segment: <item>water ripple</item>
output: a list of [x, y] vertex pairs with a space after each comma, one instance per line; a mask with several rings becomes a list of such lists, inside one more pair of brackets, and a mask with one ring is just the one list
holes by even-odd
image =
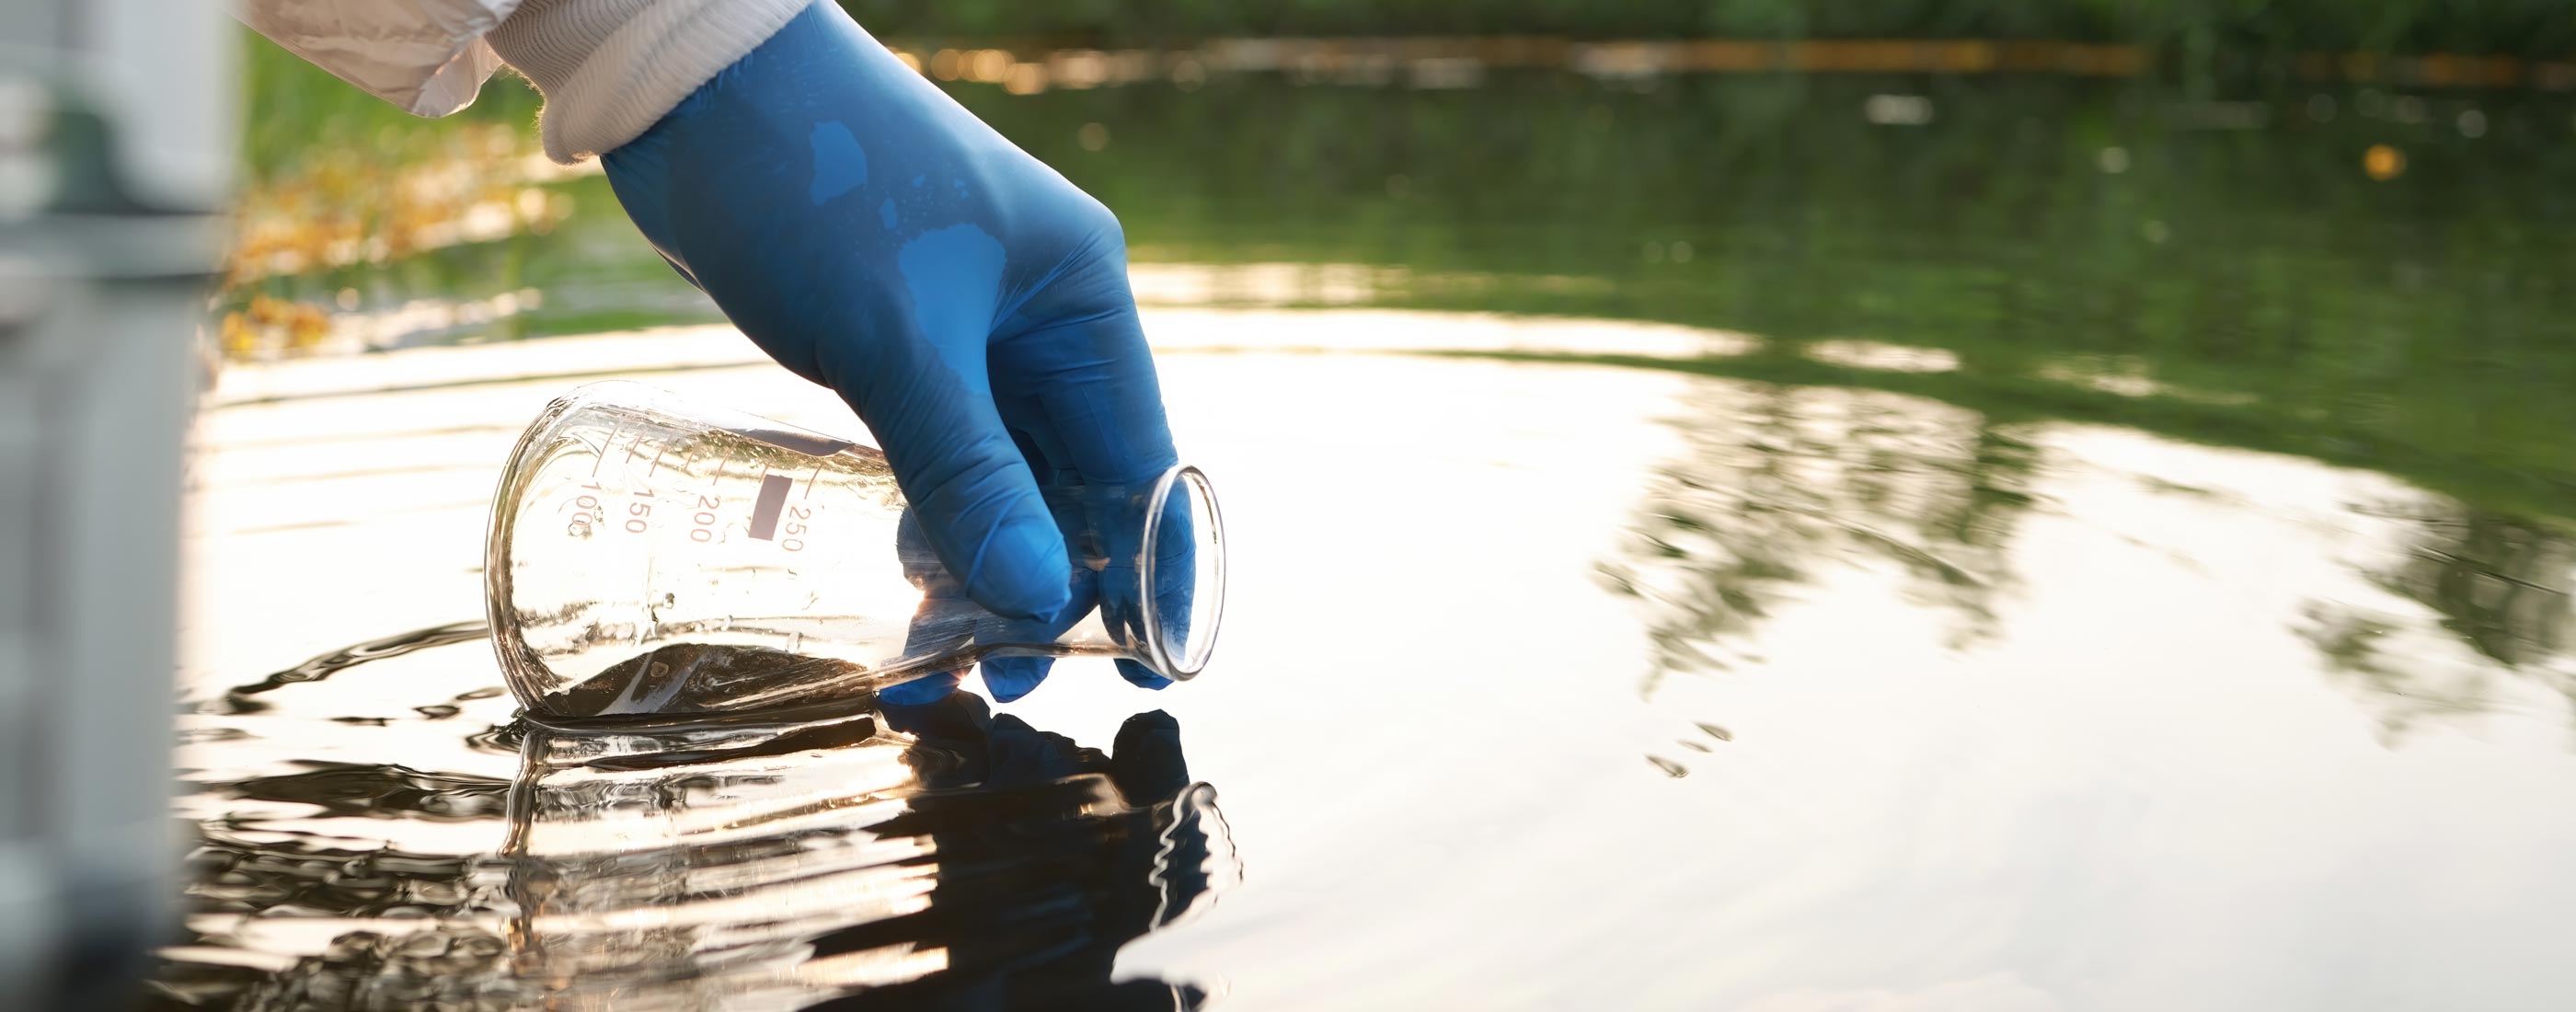
[[[202, 819], [191, 867], [187, 942], [165, 950], [157, 1008], [312, 1009], [742, 1009], [942, 1007], [1198, 1007], [1206, 993], [1190, 983], [1109, 979], [1120, 946], [1203, 906], [1242, 875], [1213, 787], [1189, 779], [1176, 721], [1157, 710], [1130, 717], [1106, 753], [1036, 729], [963, 693], [933, 705], [767, 723], [727, 722], [569, 730], [514, 722], [455, 738], [449, 757], [470, 768], [474, 754], [515, 748], [519, 768], [507, 778], [323, 754], [275, 762], [279, 731], [313, 722], [282, 689], [374, 660], [480, 640], [479, 624], [461, 623], [358, 644], [228, 693], [215, 720], [233, 734], [198, 733], [188, 746], [193, 769], [259, 771], [191, 784]], [[383, 718], [388, 731], [438, 728], [427, 716]], [[385, 678], [383, 691], [399, 695], [409, 679]]]

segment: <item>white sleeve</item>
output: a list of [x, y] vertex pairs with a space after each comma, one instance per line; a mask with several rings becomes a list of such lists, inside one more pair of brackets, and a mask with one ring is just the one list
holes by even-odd
[[240, 19], [282, 47], [361, 88], [420, 116], [442, 116], [469, 105], [482, 83], [503, 63], [482, 39], [520, 6], [521, 0], [233, 0]]
[[833, 0], [525, 0], [516, 13], [490, 35], [490, 45], [546, 97], [540, 131], [547, 156], [567, 164], [608, 151], [640, 135], [710, 79], [758, 47], [806, 8]]
[[829, 0], [234, 0], [244, 21], [291, 52], [417, 115], [442, 116], [465, 107], [505, 57], [547, 97], [541, 132], [548, 155], [565, 164], [610, 150], [640, 134], [704, 83], [754, 49], [809, 5]]

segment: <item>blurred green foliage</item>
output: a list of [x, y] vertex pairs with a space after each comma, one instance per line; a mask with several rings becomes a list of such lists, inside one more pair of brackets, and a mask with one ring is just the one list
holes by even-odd
[[[991, 88], [959, 88], [970, 107], [1120, 212], [1141, 260], [1378, 265], [1367, 302], [1420, 308], [1638, 318], [1754, 332], [1770, 342], [1763, 354], [1695, 363], [1701, 371], [1784, 382], [1870, 386], [1940, 398], [2007, 418], [2078, 418], [2394, 471], [2472, 501], [2514, 511], [2576, 516], [2576, 304], [2563, 267], [2575, 253], [2576, 193], [2555, 182], [2576, 169], [2576, 105], [2563, 96], [2465, 92], [2407, 103], [2370, 89], [2331, 87], [2220, 107], [2265, 122], [2260, 129], [2209, 129], [2210, 103], [2150, 85], [2019, 78], [1712, 77], [1671, 79], [1642, 91], [1533, 74], [1457, 91], [1285, 86], [1274, 78], [1215, 79], [1197, 92], [1145, 88], [1008, 97]], [[1957, 371], [1914, 373], [1838, 368], [1802, 354], [1810, 342], [1854, 338], [1951, 351]], [[1938, 111], [1927, 127], [1874, 126], [1861, 114], [1870, 95], [1915, 91]], [[2362, 170], [2374, 144], [2405, 152], [2407, 171], [2383, 182]], [[1108, 145], [1086, 151], [1078, 128], [1103, 123]], [[2122, 394], [2123, 376], [2151, 382], [2154, 394]]]
[[[1372, 273], [1363, 303], [1417, 308], [1635, 318], [1747, 331], [1768, 339], [1762, 354], [1690, 364], [1701, 371], [1788, 383], [1865, 386], [1936, 397], [2006, 419], [2076, 418], [2386, 470], [2504, 513], [2576, 515], [2576, 290], [2562, 268], [2576, 253], [2575, 102], [2564, 94], [2262, 83], [2221, 104], [2172, 83], [2024, 77], [1726, 75], [1602, 83], [1559, 71], [1489, 75], [1478, 87], [1298, 86], [1278, 75], [1215, 75], [1193, 91], [1161, 84], [1012, 96], [989, 84], [950, 87], [971, 109], [1120, 212], [1138, 262], [1358, 264]], [[712, 318], [712, 311], [635, 237], [599, 177], [543, 184], [574, 208], [553, 231], [433, 250], [395, 260], [264, 279], [237, 293], [326, 305], [355, 291], [363, 305], [541, 289], [544, 307], [489, 329], [505, 337]], [[535, 96], [516, 82], [496, 80], [459, 120], [419, 122], [256, 42], [246, 158], [256, 179], [345, 163], [397, 166], [452, 156], [475, 132], [514, 127], [532, 148]], [[1812, 342], [1855, 338], [1951, 351], [1961, 368], [1932, 374], [1859, 370], [1824, 364], [1801, 353]], [[1935, 111], [1927, 126], [1884, 126], [1861, 115], [1872, 94], [1917, 94]], [[2374, 145], [2403, 154], [2404, 173], [2383, 182], [2362, 171]], [[2105, 389], [2134, 379], [2155, 390], [2142, 396]]]
[[1178, 0], [1061, 0], [1040, 4], [993, 0], [842, 0], [860, 21], [881, 36], [1051, 36], [1102, 44], [1146, 43], [1215, 36], [1268, 35], [1547, 34], [1582, 38], [1705, 36], [1756, 38], [2034, 38], [2133, 43], [2194, 49], [2245, 48], [2272, 51], [2477, 52], [2562, 57], [2576, 47], [2576, 19], [2561, 0], [1619, 0]]
[[535, 124], [540, 101], [534, 90], [507, 79], [486, 87], [464, 114], [431, 125], [342, 81], [245, 29], [241, 32], [245, 58], [241, 61], [243, 169], [255, 184], [319, 158], [362, 161], [385, 166], [420, 163], [453, 147], [465, 125], [501, 122]]
[[[1628, 594], [1657, 575], [1678, 589], [1649, 621], [1660, 673], [1743, 661], [1730, 645], [1836, 555], [1877, 558], [1912, 575], [1909, 591], [1953, 610], [1963, 642], [1990, 627], [2014, 533], [2033, 510], [2031, 426], [2075, 420], [2382, 471], [2456, 499], [2401, 518], [2418, 543], [2371, 580], [2425, 606], [2478, 655], [2545, 676], [2572, 634], [2563, 582], [2576, 498], [2576, 298], [2563, 266], [2576, 256], [2576, 99], [2560, 92], [2439, 89], [2164, 73], [2129, 80], [1764, 73], [1603, 81], [1549, 71], [1491, 74], [1457, 90], [1409, 88], [1400, 72], [1374, 84], [1298, 85], [1294, 76], [1217, 74], [1188, 88], [1164, 83], [1014, 96], [989, 83], [946, 86], [979, 116], [1120, 212], [1137, 264], [1298, 274], [1286, 303], [1639, 319], [1743, 331], [1762, 339], [1753, 354], [1692, 360], [1573, 354], [1516, 357], [1693, 372], [1755, 382], [1710, 387], [1681, 429], [1690, 446], [1646, 501], [1636, 551], [1604, 565], [1605, 580]], [[1314, 0], [1251, 6], [853, 2], [874, 29], [917, 45], [941, 33], [1103, 45], [1222, 34], [1548, 31], [1579, 35], [2027, 36], [2172, 45], [2179, 60], [2327, 49], [2562, 53], [2570, 20], [2538, 4], [2313, 4], [1633, 4], [1593, 11], [1563, 2], [1368, 5]], [[542, 303], [491, 323], [433, 329], [406, 341], [495, 340], [720, 318], [634, 235], [602, 177], [535, 182], [572, 212], [550, 229], [246, 282], [218, 302], [378, 308], [541, 292]], [[244, 156], [254, 195], [336, 180], [363, 196], [425, 167], [486, 162], [496, 134], [533, 152], [536, 95], [506, 78], [457, 118], [420, 121], [253, 40]], [[2486, 691], [2385, 649], [2391, 616], [2344, 602], [2316, 602], [2302, 635], [2376, 701], [2389, 736], [2427, 716], [2478, 712]], [[1917, 372], [1838, 365], [1816, 354], [1828, 341], [1880, 341], [1955, 357], [1956, 369]], [[1874, 124], [1863, 110], [1886, 94], [1927, 102], [1928, 123]], [[1799, 425], [1850, 408], [1851, 427], [1818, 436]], [[2364, 171], [2374, 149], [2401, 169], [2388, 179]], [[1819, 482], [1816, 460], [1841, 461], [1840, 481]]]

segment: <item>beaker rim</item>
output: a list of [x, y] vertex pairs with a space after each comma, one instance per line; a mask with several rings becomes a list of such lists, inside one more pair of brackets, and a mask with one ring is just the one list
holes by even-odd
[[[1205, 669], [1220, 627], [1225, 603], [1226, 565], [1223, 523], [1213, 486], [1205, 472], [1190, 464], [1178, 464], [1162, 473], [1147, 500], [1140, 545], [1139, 585], [1148, 664], [1161, 674], [1178, 681], [1191, 680]], [[1188, 632], [1182, 643], [1171, 643], [1169, 620], [1162, 614], [1163, 602], [1153, 589], [1161, 586], [1157, 574], [1160, 552], [1156, 551], [1167, 504], [1173, 494], [1189, 494], [1201, 508], [1191, 511], [1194, 525], [1193, 565], [1205, 558], [1201, 571], [1193, 574]]]

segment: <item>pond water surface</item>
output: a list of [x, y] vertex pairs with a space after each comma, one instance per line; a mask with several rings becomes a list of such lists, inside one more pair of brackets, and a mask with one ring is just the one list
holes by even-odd
[[[523, 726], [472, 623], [486, 496], [520, 423], [577, 379], [623, 374], [827, 431], [851, 432], [845, 410], [717, 328], [451, 345], [452, 332], [386, 353], [235, 366], [201, 422], [192, 504], [181, 814], [197, 838], [186, 939], [164, 953], [164, 1008], [1018, 1008], [2553, 1009], [2576, 989], [2565, 916], [2576, 894], [2576, 656], [2570, 655], [2576, 354], [2566, 315], [2565, 101], [2552, 96], [2280, 93], [2224, 104], [2125, 87], [1889, 80], [1600, 83], [1500, 80], [1463, 92], [1315, 88], [1220, 77], [1201, 88], [963, 97], [1125, 213], [1182, 448], [1220, 483], [1234, 555], [1225, 634], [1207, 677], [1151, 695], [1076, 661], [1026, 700], [790, 725], [566, 737]], [[583, 217], [551, 233], [441, 252], [403, 269], [469, 299], [482, 257], [599, 271], [577, 243], [633, 252]], [[669, 283], [640, 273], [538, 290], [635, 306]], [[1872, 94], [1926, 97], [1930, 123], [1869, 123]], [[2364, 172], [2371, 144], [2403, 146], [2409, 168], [2384, 180]], [[330, 292], [349, 276], [268, 281]]]

